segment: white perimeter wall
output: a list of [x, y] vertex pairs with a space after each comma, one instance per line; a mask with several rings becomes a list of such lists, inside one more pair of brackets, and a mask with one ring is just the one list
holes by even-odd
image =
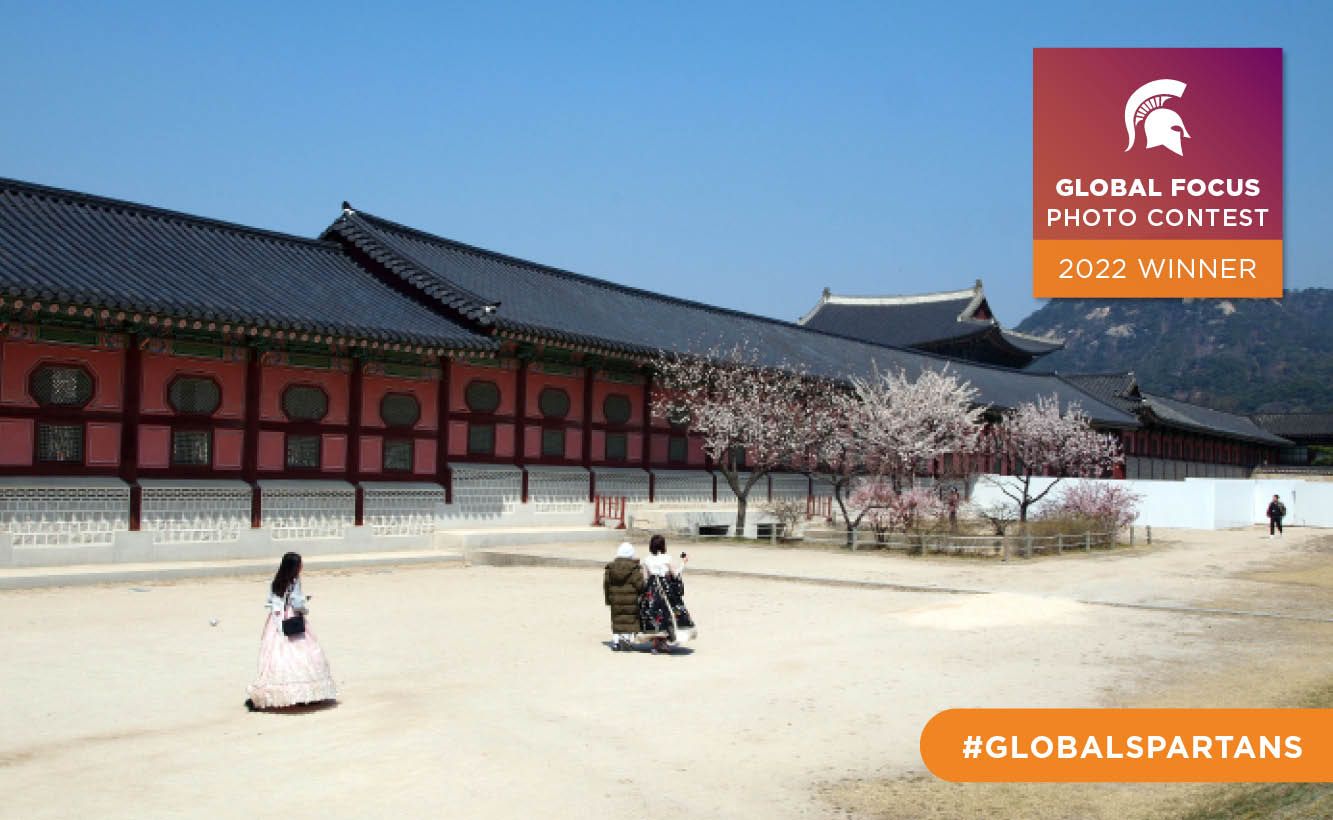
[[[1333, 527], [1333, 482], [1309, 482], [1298, 479], [1234, 479], [1188, 478], [1182, 481], [1154, 480], [1099, 480], [1091, 483], [1108, 483], [1125, 487], [1140, 496], [1138, 524], [1165, 527], [1219, 529], [1267, 522], [1266, 508], [1274, 493], [1280, 495], [1288, 510], [1284, 523], [1299, 526]], [[1008, 476], [986, 476], [978, 479], [973, 488], [971, 502], [982, 507], [1009, 500], [994, 482], [1016, 484], [1018, 479]], [[1063, 479], [1042, 502], [1059, 497], [1066, 487], [1081, 480]], [[1033, 494], [1054, 482], [1049, 478], [1033, 478]]]

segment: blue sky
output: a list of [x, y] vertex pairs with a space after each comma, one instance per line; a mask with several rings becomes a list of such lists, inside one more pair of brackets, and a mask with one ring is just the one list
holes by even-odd
[[346, 198], [359, 208], [465, 242], [637, 286], [787, 319], [803, 314], [827, 285], [840, 294], [905, 293], [965, 287], [981, 276], [1002, 320], [1014, 325], [1037, 305], [1030, 294], [1031, 50], [1034, 46], [1280, 46], [1286, 50], [1286, 286], [1333, 286], [1333, 161], [1327, 148], [1333, 120], [1333, 10], [1317, 3], [1124, 3], [1083, 10], [1070, 3], [793, 4], [661, 3], [502, 4], [394, 3], [62, 4], [0, 1], [0, 89], [7, 104], [0, 135], [0, 174], [306, 235], [320, 232]]

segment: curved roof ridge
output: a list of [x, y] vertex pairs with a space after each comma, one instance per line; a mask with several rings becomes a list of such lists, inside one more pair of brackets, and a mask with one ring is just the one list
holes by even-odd
[[[432, 272], [430, 268], [399, 247], [390, 248], [357, 223], [364, 221], [368, 215], [364, 215], [347, 206], [344, 212], [325, 232], [336, 231], [342, 226], [349, 226], [355, 229], [355, 235], [348, 237], [357, 247], [390, 268], [401, 267], [408, 270], [394, 270], [394, 272], [445, 304], [460, 310], [470, 317], [488, 324], [499, 303]], [[445, 288], [445, 282], [456, 298], [452, 300], [441, 298], [437, 291]], [[396, 257], [397, 265], [380, 257], [386, 255]], [[379, 255], [367, 248], [366, 244], [373, 244]], [[459, 302], [468, 303], [465, 308]]]
[[832, 304], [881, 306], [885, 305], [910, 304], [944, 301], [954, 301], [974, 298], [978, 289], [975, 287], [953, 291], [944, 291], [916, 294], [874, 296], [840, 295], [829, 293], [825, 301]]
[[1003, 331], [1007, 334], [1030, 341], [1064, 345], [1064, 340], [1058, 337], [1048, 336], [1040, 336], [1015, 330], [1011, 328], [1005, 327]]
[[[854, 337], [803, 326], [799, 323], [656, 292], [595, 277], [509, 255], [439, 236], [358, 210], [355, 216], [372, 223], [378, 222], [388, 229], [404, 232], [424, 241], [438, 243], [457, 250], [519, 266], [525, 267], [587, 284], [685, 306], [801, 330], [853, 341], [890, 350], [928, 355], [909, 347], [876, 343]], [[407, 255], [394, 248], [391, 252], [411, 262]], [[450, 280], [451, 285], [461, 291], [468, 291]], [[438, 274], [431, 274], [434, 279], [444, 278]], [[1022, 372], [1012, 368], [1003, 369]]]

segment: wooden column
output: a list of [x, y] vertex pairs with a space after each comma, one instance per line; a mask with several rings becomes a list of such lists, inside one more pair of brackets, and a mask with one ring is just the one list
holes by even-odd
[[596, 476], [591, 470], [591, 449], [594, 385], [596, 365], [592, 363], [586, 363], [584, 369], [583, 400], [583, 414], [581, 432], [581, 463], [584, 468], [589, 469], [589, 503], [595, 502], [596, 493]]
[[120, 476], [130, 487], [129, 531], [139, 531], [141, 527], [142, 505], [142, 487], [138, 484], [139, 448], [139, 433], [141, 398], [142, 351], [140, 345], [141, 340], [137, 335], [129, 334], [126, 339], [121, 391]]
[[647, 373], [643, 387], [642, 410], [643, 417], [640, 461], [642, 466], [646, 469], [650, 462], [651, 449], [650, 449], [652, 425], [652, 388], [653, 384], [652, 373]]
[[451, 472], [448, 466], [448, 442], [449, 438], [451, 359], [443, 355], [440, 360], [441, 377], [439, 382], [437, 394], [437, 462], [436, 479], [444, 488], [446, 505], [452, 503], [452, 481]]
[[364, 493], [360, 483], [361, 466], [360, 462], [363, 389], [363, 359], [355, 354], [352, 359], [349, 392], [347, 480], [355, 486], [354, 523], [358, 527], [364, 525]]
[[522, 469], [521, 486], [521, 503], [527, 504], [529, 500], [529, 476], [525, 466], [526, 462], [527, 396], [527, 384], [529, 369], [529, 359], [521, 354], [516, 381], [515, 446], [515, 459], [518, 466]]
[[258, 468], [259, 413], [262, 384], [262, 363], [263, 351], [257, 347], [251, 347], [246, 350], [248, 354], [245, 381], [245, 400], [242, 469], [242, 477], [251, 487], [252, 492], [251, 507], [251, 526], [256, 529], [262, 525], [262, 507], [261, 490], [258, 484]]
[[529, 368], [529, 360], [521, 357], [517, 373], [516, 389], [515, 437], [516, 441], [516, 463], [522, 467], [526, 461], [526, 445], [527, 411], [526, 403]]

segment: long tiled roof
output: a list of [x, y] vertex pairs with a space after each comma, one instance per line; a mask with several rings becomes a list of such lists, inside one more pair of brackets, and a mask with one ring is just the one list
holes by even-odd
[[336, 243], [286, 235], [126, 202], [0, 178], [0, 291], [18, 299], [60, 302], [197, 319], [226, 321], [357, 338], [392, 341], [456, 349], [492, 349], [495, 342], [368, 274]]
[[1063, 404], [1078, 403], [1095, 421], [1106, 426], [1137, 426], [1135, 417], [1101, 402], [1057, 377], [964, 362], [847, 338], [784, 322], [628, 287], [458, 243], [358, 211], [345, 212], [325, 233], [325, 237], [339, 237], [367, 256], [382, 261], [386, 270], [463, 315], [494, 323], [497, 329], [632, 354], [651, 355], [663, 349], [673, 352], [699, 353], [744, 342], [755, 347], [770, 365], [796, 364], [822, 377], [845, 378], [900, 368], [910, 373], [947, 367], [979, 389], [981, 402], [1006, 409], [1041, 395], [1058, 394]]
[[1141, 391], [1133, 372], [1082, 374], [1058, 374], [1061, 378], [1106, 403], [1129, 413], [1149, 413], [1163, 426], [1219, 435], [1270, 445], [1280, 446], [1288, 442], [1256, 424], [1251, 418], [1147, 393]]
[[1290, 438], [1306, 438], [1333, 439], [1333, 413], [1269, 413], [1250, 416], [1260, 427], [1273, 434]]
[[1211, 433], [1222, 433], [1231, 437], [1272, 446], [1282, 446], [1292, 444], [1288, 440], [1262, 429], [1249, 417], [1216, 410], [1144, 392], [1143, 397], [1145, 407], [1162, 422], [1171, 426]]

